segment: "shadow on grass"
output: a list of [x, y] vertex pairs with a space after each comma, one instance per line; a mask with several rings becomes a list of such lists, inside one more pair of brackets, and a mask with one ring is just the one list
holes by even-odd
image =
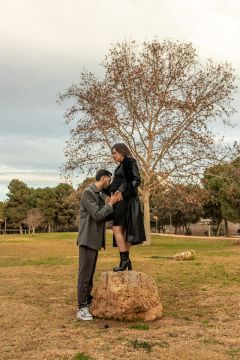
[[150, 326], [149, 328], [149, 325], [140, 323], [138, 324], [134, 324], [129, 327], [130, 329], [145, 330], [149, 330]]
[[0, 263], [0, 267], [7, 267], [12, 266], [10, 267], [19, 266], [34, 266], [61, 265], [71, 265], [73, 262], [71, 258], [70, 258], [48, 257], [50, 258], [36, 259], [15, 259], [17, 258], [11, 259], [2, 259]]

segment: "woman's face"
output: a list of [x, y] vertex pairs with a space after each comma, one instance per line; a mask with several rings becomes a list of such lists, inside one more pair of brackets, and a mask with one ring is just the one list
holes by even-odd
[[114, 148], [113, 147], [112, 154], [114, 161], [118, 162], [122, 162], [124, 158], [124, 156], [120, 153]]

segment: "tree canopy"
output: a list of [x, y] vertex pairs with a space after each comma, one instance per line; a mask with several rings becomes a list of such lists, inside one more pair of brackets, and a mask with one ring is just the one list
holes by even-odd
[[150, 243], [150, 219], [149, 198], [152, 191], [153, 177], [160, 172], [163, 181], [170, 177], [177, 182], [195, 180], [203, 173], [204, 168], [236, 154], [233, 149], [222, 144], [217, 146], [210, 123], [219, 118], [227, 125], [229, 117], [234, 111], [231, 102], [235, 86], [235, 75], [231, 65], [227, 63], [219, 64], [210, 59], [202, 64], [195, 49], [191, 43], [175, 41], [161, 41], [156, 39], [139, 44], [134, 41], [118, 43], [112, 47], [102, 63], [105, 71], [104, 77], [98, 80], [94, 74], [87, 72], [82, 73], [79, 82], [69, 87], [60, 97], [61, 101], [71, 100], [72, 104], [65, 113], [66, 121], [72, 125], [71, 138], [67, 143], [65, 152], [66, 156], [65, 171], [69, 173], [75, 170], [90, 170], [107, 164], [110, 160], [110, 148], [117, 142], [124, 142], [130, 149], [141, 169], [143, 184], [144, 224], [148, 239]]
[[205, 206], [205, 213], [215, 219], [217, 223], [217, 235], [219, 232], [220, 225], [223, 220], [228, 221], [239, 222], [240, 220], [240, 157], [237, 157], [236, 159], [230, 162], [214, 166], [207, 169], [205, 171], [203, 182], [204, 186], [209, 192], [209, 200]]

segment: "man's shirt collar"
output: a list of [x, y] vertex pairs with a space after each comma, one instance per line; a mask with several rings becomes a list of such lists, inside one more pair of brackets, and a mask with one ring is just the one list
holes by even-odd
[[100, 193], [101, 190], [94, 184], [96, 183], [92, 183], [91, 186], [94, 191]]

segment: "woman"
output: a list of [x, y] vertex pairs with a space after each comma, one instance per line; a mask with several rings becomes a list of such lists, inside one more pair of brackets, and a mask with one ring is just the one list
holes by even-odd
[[117, 271], [132, 270], [132, 265], [129, 256], [131, 245], [136, 245], [141, 243], [146, 240], [142, 216], [139, 198], [137, 189], [141, 182], [138, 166], [136, 160], [133, 158], [129, 149], [124, 143], [117, 143], [112, 148], [112, 155], [114, 160], [119, 163], [119, 164], [114, 173], [114, 176], [109, 188], [109, 193], [114, 193], [117, 191], [121, 192], [122, 196], [122, 200], [118, 202], [113, 206], [114, 210], [113, 215], [113, 239], [114, 245], [118, 247], [120, 255], [120, 264], [112, 270]]

